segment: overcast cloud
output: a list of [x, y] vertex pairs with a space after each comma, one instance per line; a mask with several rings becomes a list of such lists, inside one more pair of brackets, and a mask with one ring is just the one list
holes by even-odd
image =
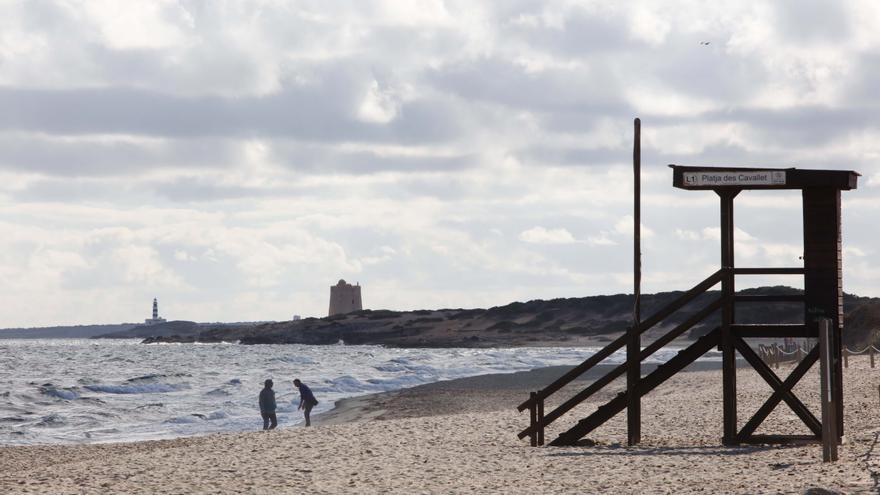
[[[880, 297], [876, 218], [880, 211], [880, 5], [873, 1], [640, 1], [624, 2], [519, 0], [513, 1], [150, 1], [0, 0], [0, 327], [133, 321], [147, 317], [154, 296], [166, 318], [206, 321], [278, 320], [326, 314], [330, 286], [340, 278], [361, 283], [366, 308], [488, 307], [518, 300], [631, 292], [631, 170], [632, 118], [643, 119], [644, 292], [689, 288], [718, 268], [718, 200], [712, 193], [673, 190], [667, 163], [848, 169], [863, 173], [858, 190], [844, 193], [845, 290]], [[800, 199], [797, 193], [746, 192], [737, 198], [737, 264], [795, 266], [801, 253]], [[795, 277], [743, 280], [740, 285], [801, 284]]]

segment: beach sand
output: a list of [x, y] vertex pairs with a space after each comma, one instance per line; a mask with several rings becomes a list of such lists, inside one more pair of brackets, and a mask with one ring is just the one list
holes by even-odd
[[[589, 447], [533, 448], [515, 435], [529, 423], [527, 413], [519, 414], [514, 408], [533, 391], [559, 375], [559, 370], [541, 370], [531, 373], [458, 380], [343, 401], [336, 410], [315, 419], [313, 428], [282, 428], [276, 431], [217, 435], [162, 441], [104, 445], [16, 447], [0, 448], [0, 493], [398, 493], [676, 493], [803, 493], [813, 486], [846, 493], [876, 493], [880, 475], [880, 399], [878, 395], [880, 369], [869, 369], [867, 358], [852, 358], [845, 374], [846, 438], [837, 463], [821, 463], [821, 445], [721, 447], [721, 376], [719, 370], [680, 373], [643, 399], [643, 443], [637, 447], [625, 447], [625, 414], [621, 414], [588, 437], [599, 444]], [[751, 369], [738, 370], [740, 426], [770, 396], [770, 387]], [[806, 428], [783, 402], [757, 433], [806, 433]], [[622, 388], [620, 381], [603, 394], [562, 418], [547, 430], [548, 441]], [[818, 372], [812, 370], [796, 388], [796, 394], [818, 415]], [[784, 377], [792, 366], [783, 366], [777, 373]]]

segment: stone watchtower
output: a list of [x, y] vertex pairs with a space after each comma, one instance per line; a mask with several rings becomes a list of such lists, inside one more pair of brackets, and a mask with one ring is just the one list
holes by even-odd
[[361, 288], [359, 284], [353, 285], [346, 283], [345, 280], [340, 279], [338, 283], [330, 288], [329, 316], [357, 311], [362, 309]]

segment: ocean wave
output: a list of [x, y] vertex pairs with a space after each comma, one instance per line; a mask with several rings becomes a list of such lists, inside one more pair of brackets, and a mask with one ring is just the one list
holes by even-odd
[[201, 421], [201, 419], [195, 415], [189, 415], [187, 416], [180, 416], [172, 418], [167, 419], [163, 422], [170, 424], [188, 424], [195, 423]]
[[188, 386], [163, 383], [145, 383], [147, 384], [127, 385], [88, 385], [84, 387], [91, 391], [95, 392], [113, 394], [139, 394], [162, 393], [168, 393], [183, 390]]
[[205, 416], [206, 421], [207, 420], [211, 420], [224, 419], [228, 417], [228, 415], [226, 412], [219, 410], [210, 413]]
[[432, 380], [417, 376], [410, 375], [400, 377], [387, 379], [370, 379], [366, 381], [375, 388], [384, 391], [393, 390], [412, 387], [426, 383]]
[[165, 420], [166, 423], [175, 424], [189, 424], [204, 421], [209, 421], [228, 418], [228, 414], [223, 411], [218, 410], [206, 414], [200, 413], [192, 413], [188, 415], [171, 418]]
[[131, 383], [143, 382], [145, 381], [150, 382], [165, 378], [186, 377], [190, 377], [191, 375], [187, 373], [178, 373], [174, 374], [150, 374], [142, 376], [127, 379], [126, 382]]
[[67, 389], [60, 389], [52, 387], [41, 387], [40, 392], [45, 395], [56, 398], [66, 400], [74, 400], [79, 398], [79, 394], [73, 390]]
[[308, 357], [302, 356], [281, 356], [272, 358], [268, 361], [273, 362], [282, 362], [291, 364], [306, 365], [312, 365], [319, 364], [313, 359]]
[[326, 391], [349, 393], [357, 393], [365, 391], [367, 388], [361, 381], [356, 378], [349, 375], [344, 375], [331, 380], [327, 384], [322, 387], [317, 387], [316, 391]]
[[35, 424], [36, 427], [58, 427], [63, 426], [67, 423], [60, 415], [56, 414], [51, 414], [41, 418], [40, 421]]

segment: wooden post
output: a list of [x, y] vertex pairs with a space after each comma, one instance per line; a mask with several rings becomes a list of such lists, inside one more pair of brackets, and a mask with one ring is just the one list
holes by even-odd
[[736, 368], [734, 342], [731, 326], [735, 321], [734, 297], [735, 293], [734, 264], [734, 199], [740, 190], [715, 190], [720, 197], [721, 255], [721, 264], [724, 275], [722, 279], [722, 298], [723, 296], [721, 332], [722, 372], [723, 398], [723, 434], [722, 443], [726, 445], [737, 445], [737, 429]]
[[[532, 391], [530, 394], [531, 403], [530, 408], [530, 426], [533, 427], [537, 424], [537, 403], [536, 399], [537, 393]], [[533, 428], [532, 432], [530, 435], [530, 444], [533, 448], [538, 446], [538, 438], [537, 431]]]
[[874, 368], [875, 366], [875, 361], [874, 350], [873, 345], [869, 346], [870, 368]]
[[843, 352], [844, 368], [848, 368], [848, 361], [849, 351], [847, 347], [843, 345]]
[[836, 407], [837, 436], [845, 435], [843, 389], [843, 344], [842, 340], [843, 320], [842, 242], [841, 231], [841, 193], [840, 189], [807, 187], [802, 190], [803, 202], [804, 270], [805, 321], [814, 321], [813, 317], [820, 316], [832, 319], [831, 351], [832, 365], [831, 374], [834, 385], [832, 390]]
[[820, 382], [822, 409], [822, 430], [823, 462], [832, 462], [838, 459], [837, 447], [838, 443], [837, 422], [835, 415], [837, 408], [835, 402], [836, 396], [833, 392], [833, 375], [832, 371], [833, 363], [832, 357], [833, 351], [831, 331], [831, 320], [827, 318], [819, 318], [820, 371]]
[[634, 182], [634, 248], [633, 253], [634, 275], [634, 296], [633, 319], [627, 344], [627, 439], [628, 445], [639, 444], [641, 428], [640, 419], [641, 413], [640, 398], [636, 388], [641, 378], [640, 356], [641, 352], [640, 339], [640, 280], [641, 276], [640, 229], [640, 119], [636, 118], [634, 124], [633, 164]]
[[544, 399], [542, 398], [538, 401], [537, 408], [537, 417], [539, 425], [537, 435], [537, 444], [540, 446], [544, 445], [544, 428], [543, 424], [544, 416]]

